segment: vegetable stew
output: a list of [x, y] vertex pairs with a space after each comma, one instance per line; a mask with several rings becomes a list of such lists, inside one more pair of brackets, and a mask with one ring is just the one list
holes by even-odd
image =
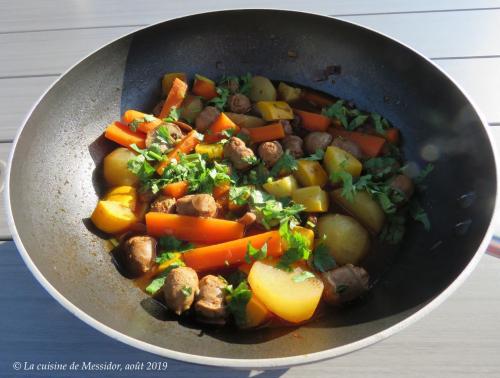
[[368, 259], [372, 254], [374, 243], [388, 247], [403, 240], [406, 224], [413, 219], [429, 229], [429, 221], [417, 198], [424, 178], [433, 168], [427, 165], [418, 176], [408, 176], [400, 146], [402, 134], [381, 115], [356, 108], [353, 103], [289, 83], [272, 81], [264, 76], [226, 76], [217, 81], [197, 74], [191, 84], [185, 73], [167, 73], [162, 79], [163, 97], [151, 113], [130, 109], [106, 128], [104, 136], [118, 146], [104, 158], [103, 171], [108, 191], [98, 202], [91, 218], [97, 228], [109, 235], [122, 271], [177, 316], [190, 316], [200, 322], [216, 325], [234, 324], [241, 328], [262, 327], [271, 324], [297, 324], [311, 320], [321, 304], [341, 308], [361, 298], [371, 287]]

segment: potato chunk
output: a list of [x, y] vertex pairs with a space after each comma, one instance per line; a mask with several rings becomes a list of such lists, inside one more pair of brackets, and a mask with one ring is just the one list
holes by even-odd
[[307, 187], [298, 189], [293, 192], [292, 196], [292, 200], [296, 203], [301, 204], [305, 207], [305, 211], [310, 212], [324, 212], [328, 211], [329, 202], [327, 193], [318, 186], [309, 186]]
[[298, 266], [289, 272], [276, 268], [269, 262], [258, 261], [253, 264], [248, 277], [248, 280], [254, 295], [272, 312], [278, 316], [290, 322], [297, 323], [310, 319], [314, 313], [322, 295], [323, 287], [323, 282], [315, 276], [304, 280], [297, 279], [305, 270]]

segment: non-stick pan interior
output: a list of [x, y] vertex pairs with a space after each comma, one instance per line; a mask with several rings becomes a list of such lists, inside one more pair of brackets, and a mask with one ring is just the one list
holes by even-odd
[[[308, 354], [342, 346], [374, 335], [400, 322], [426, 305], [455, 280], [473, 258], [489, 224], [495, 202], [496, 178], [492, 148], [478, 115], [458, 88], [436, 68], [417, 54], [390, 39], [357, 26], [330, 18], [290, 12], [256, 10], [219, 12], [178, 19], [148, 28], [110, 44], [84, 60], [58, 81], [37, 106], [20, 135], [13, 158], [9, 187], [12, 211], [19, 237], [34, 264], [53, 287], [78, 308], [105, 325], [128, 336], [170, 350], [203, 356], [244, 359], [286, 357]], [[432, 228], [429, 233], [416, 224], [410, 226], [405, 240], [390, 268], [363, 302], [342, 311], [333, 311], [314, 322], [297, 328], [265, 329], [243, 332], [232, 329], [201, 329], [166, 316], [131, 282], [117, 273], [105, 242], [89, 230], [88, 218], [96, 204], [102, 157], [113, 147], [100, 136], [106, 124], [118, 118], [125, 109], [149, 110], [160, 97], [160, 76], [168, 72], [201, 73], [209, 77], [250, 72], [311, 87], [354, 101], [360, 108], [380, 113], [403, 131], [405, 157], [414, 165], [421, 168], [430, 159], [436, 167], [427, 180], [428, 188], [423, 203], [430, 216]], [[340, 74], [324, 77], [325, 67], [340, 66]]]

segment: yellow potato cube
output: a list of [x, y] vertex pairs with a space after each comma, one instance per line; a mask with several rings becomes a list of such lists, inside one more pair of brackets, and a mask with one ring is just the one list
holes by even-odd
[[297, 169], [294, 174], [295, 177], [299, 182], [302, 186], [318, 186], [323, 187], [327, 183], [328, 179], [327, 173], [323, 168], [320, 163], [316, 161], [306, 160], [297, 160]]
[[119, 186], [112, 189], [107, 193], [103, 199], [107, 201], [117, 202], [129, 208], [133, 211], [135, 210], [137, 201], [137, 192], [135, 188], [131, 186]]
[[293, 110], [286, 102], [282, 101], [259, 101], [256, 106], [258, 110], [261, 114], [263, 119], [267, 121], [286, 119], [289, 120], [294, 118]]
[[385, 214], [379, 204], [372, 197], [368, 192], [364, 191], [357, 192], [353, 194], [353, 201], [348, 200], [342, 196], [342, 189], [336, 189], [331, 194], [334, 202], [340, 205], [345, 211], [349, 213], [361, 223], [367, 227], [371, 231], [376, 234], [380, 233], [385, 221]]
[[303, 205], [305, 207], [305, 211], [310, 212], [324, 212], [328, 211], [329, 202], [327, 193], [318, 186], [308, 186], [310, 187], [300, 188], [294, 191], [292, 195], [292, 200], [296, 203]]
[[293, 102], [299, 100], [301, 95], [301, 90], [302, 89], [293, 87], [285, 83], [281, 82], [280, 83], [278, 87], [278, 92], [280, 99], [286, 102]]
[[108, 233], [118, 233], [124, 231], [137, 221], [137, 218], [130, 208], [117, 202], [100, 200], [91, 216], [91, 219], [95, 226], [101, 230]]
[[262, 302], [265, 307], [278, 316], [290, 322], [297, 323], [310, 319], [314, 313], [322, 295], [323, 287], [323, 282], [315, 276], [304, 280], [296, 279], [305, 271], [300, 267], [296, 267], [290, 272], [285, 271], [274, 267], [270, 262], [257, 261], [253, 265], [248, 277], [248, 281], [254, 295]]
[[213, 160], [222, 159], [223, 153], [223, 146], [224, 145], [216, 143], [218, 144], [198, 144], [195, 148], [195, 152], [201, 154], [205, 154], [207, 155], [209, 159]]
[[341, 149], [335, 146], [330, 146], [326, 149], [324, 157], [323, 164], [330, 175], [335, 172], [347, 172], [354, 177], [359, 177], [362, 170], [362, 166], [361, 162], [348, 152]]
[[260, 325], [270, 318], [271, 313], [259, 299], [253, 294], [246, 306], [246, 320], [245, 324], [242, 328], [251, 328], [256, 327]]
[[291, 197], [294, 190], [298, 189], [298, 185], [296, 179], [291, 175], [279, 179], [274, 181], [263, 184], [263, 188], [269, 193], [273, 195], [278, 198], [287, 197]]

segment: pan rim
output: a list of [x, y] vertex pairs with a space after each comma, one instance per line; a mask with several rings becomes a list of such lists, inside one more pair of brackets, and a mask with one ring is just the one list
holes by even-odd
[[[476, 104], [462, 87], [440, 67], [417, 50], [394, 38], [368, 27], [360, 25], [354, 22], [316, 13], [274, 8], [247, 8], [243, 9], [229, 9], [198, 13], [194, 13], [161, 21], [142, 27], [115, 39], [101, 46], [85, 56], [74, 64], [59, 76], [44, 92], [33, 105], [23, 121], [22, 126], [18, 129], [9, 154], [7, 170], [5, 177], [5, 187], [4, 198], [6, 205], [7, 222], [15, 244], [25, 263], [33, 275], [46, 291], [58, 302], [70, 312], [85, 323], [112, 338], [144, 351], [156, 354], [160, 356], [195, 364], [243, 369], [264, 368], [271, 369], [284, 368], [316, 362], [347, 354], [366, 347], [389, 337], [425, 316], [437, 307], [457, 289], [473, 271], [488, 246], [493, 234], [494, 220], [498, 218], [498, 212], [496, 208], [500, 191], [498, 184], [498, 166], [499, 156], [486, 119]], [[43, 275], [33, 261], [25, 248], [17, 231], [11, 206], [10, 189], [11, 170], [17, 144], [26, 125], [32, 114], [42, 100], [52, 89], [56, 84], [81, 63], [101, 50], [116, 42], [129, 38], [134, 34], [167, 22], [184, 19], [192, 16], [233, 12], [241, 13], [254, 11], [299, 14], [327, 19], [333, 19], [337, 22], [348, 24], [378, 35], [404, 47], [430, 64], [452, 83], [462, 94], [472, 107], [479, 119], [492, 148], [497, 184], [493, 213], [477, 251], [466, 266], [453, 282], [433, 299], [416, 312], [392, 326], [365, 338], [342, 346], [308, 354], [286, 357], [250, 359], [210, 357], [180, 352], [157, 346], [126, 335], [102, 323], [86, 313], [63, 296]]]

